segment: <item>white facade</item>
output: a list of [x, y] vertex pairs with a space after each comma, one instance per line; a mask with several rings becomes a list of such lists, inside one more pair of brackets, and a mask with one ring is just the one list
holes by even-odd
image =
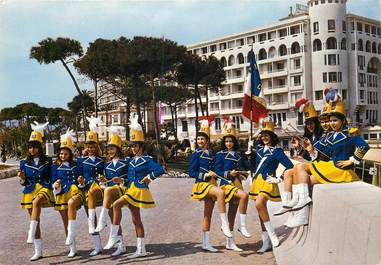
[[[253, 30], [199, 43], [188, 45], [188, 51], [198, 55], [206, 57], [212, 55], [224, 62], [227, 79], [223, 84], [219, 93], [208, 92], [209, 104], [209, 114], [216, 114], [216, 119], [212, 126], [212, 133], [220, 135], [224, 117], [231, 116], [237, 122], [241, 137], [247, 137], [249, 133], [250, 123], [241, 116], [244, 83], [248, 72], [247, 54], [253, 48], [261, 76], [262, 82], [262, 88], [270, 110], [270, 114], [278, 126], [277, 134], [284, 137], [280, 128], [289, 122], [302, 130], [303, 124], [303, 118], [294, 108], [295, 101], [302, 97], [308, 97], [320, 111], [323, 101], [323, 90], [325, 86], [332, 86], [338, 89], [346, 101], [348, 109], [348, 115], [356, 126], [363, 126], [369, 124], [379, 124], [381, 119], [380, 93], [381, 67], [381, 21], [360, 17], [346, 12], [346, 0], [317, 0], [308, 2], [308, 7], [305, 12], [298, 12], [280, 20], [274, 24]], [[178, 139], [195, 137], [194, 125], [195, 113], [193, 99], [179, 109], [178, 116]], [[171, 118], [169, 110], [165, 110], [165, 120], [169, 122]]]

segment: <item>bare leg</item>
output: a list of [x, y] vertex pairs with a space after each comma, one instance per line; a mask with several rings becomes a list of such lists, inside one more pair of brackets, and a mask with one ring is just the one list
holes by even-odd
[[220, 213], [225, 213], [226, 211], [225, 199], [225, 195], [223, 190], [215, 186], [211, 188], [206, 196], [208, 198], [213, 199], [217, 199], [218, 208]]
[[202, 227], [203, 228], [203, 232], [207, 232], [210, 231], [210, 227], [214, 205], [215, 204], [213, 200], [211, 199], [206, 199], [204, 202], [204, 215]]
[[292, 189], [293, 179], [295, 175], [295, 167], [296, 169], [295, 165], [293, 168], [289, 169], [284, 172], [284, 192], [292, 192]]
[[81, 205], [82, 201], [80, 195], [76, 194], [78, 195], [74, 195], [68, 202], [68, 219], [71, 220], [76, 220], [77, 207], [80, 205]]
[[65, 235], [67, 236], [68, 230], [67, 232], [68, 222], [68, 210], [61, 210], [59, 211], [62, 219], [65, 231]]
[[102, 192], [98, 189], [93, 189], [90, 188], [89, 192], [88, 190], [88, 208], [91, 209], [95, 209], [96, 207], [96, 202], [98, 198], [102, 198]]
[[255, 205], [258, 212], [260, 218], [263, 223], [267, 222], [270, 220], [267, 208], [267, 198], [261, 194], [260, 193], [255, 201]]
[[248, 201], [249, 198], [247, 193], [246, 193], [242, 190], [237, 190], [233, 197], [235, 197], [239, 199], [239, 212], [242, 214], [246, 214], [247, 211]]
[[141, 219], [140, 212], [140, 208], [135, 207], [131, 205], [129, 205], [129, 208], [131, 212], [133, 224], [135, 225], [136, 234], [137, 238], [144, 238], [144, 228]]
[[228, 218], [230, 231], [233, 231], [234, 229], [235, 220], [237, 211], [238, 209], [238, 205], [237, 200], [234, 196], [230, 202], [229, 201]]
[[121, 220], [122, 216], [122, 207], [129, 204], [128, 203], [123, 197], [121, 197], [114, 202], [112, 207], [113, 211], [112, 224], [116, 225], [120, 225]]
[[308, 163], [303, 163], [295, 165], [296, 180], [295, 184], [308, 183], [309, 183], [310, 179], [309, 177], [311, 174]]

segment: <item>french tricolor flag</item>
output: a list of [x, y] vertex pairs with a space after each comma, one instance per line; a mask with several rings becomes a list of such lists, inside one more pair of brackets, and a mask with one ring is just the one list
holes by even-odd
[[250, 63], [250, 71], [247, 79], [245, 84], [243, 104], [242, 105], [242, 115], [256, 123], [259, 123], [259, 120], [268, 116], [268, 112], [266, 103], [263, 97], [260, 96], [261, 92], [261, 81], [253, 50], [251, 50], [248, 55], [248, 59]]

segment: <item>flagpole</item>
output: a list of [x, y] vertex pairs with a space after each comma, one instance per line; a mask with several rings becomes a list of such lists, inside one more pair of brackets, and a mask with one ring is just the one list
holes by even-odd
[[[250, 140], [253, 141], [253, 105], [252, 107], [253, 101], [253, 89], [254, 88], [250, 87]], [[250, 53], [251, 57], [252, 57], [254, 52], [253, 51], [253, 43], [251, 46], [251, 52], [253, 53]], [[250, 68], [251, 66], [251, 61], [254, 58], [250, 58]], [[251, 76], [253, 73], [253, 69], [250, 69], [251, 73]], [[252, 76], [249, 77], [252, 79]], [[251, 80], [250, 81], [251, 83]]]

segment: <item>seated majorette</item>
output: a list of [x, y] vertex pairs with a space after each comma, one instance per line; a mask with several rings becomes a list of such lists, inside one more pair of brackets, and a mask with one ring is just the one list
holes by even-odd
[[217, 153], [215, 164], [214, 171], [218, 176], [222, 177], [220, 180], [220, 188], [225, 192], [225, 202], [229, 204], [228, 216], [229, 226], [231, 236], [224, 231], [226, 238], [226, 249], [237, 251], [243, 251], [235, 243], [233, 237], [234, 226], [237, 210], [239, 207], [240, 217], [240, 221], [238, 231], [245, 237], [252, 237], [246, 228], [246, 217], [248, 201], [248, 195], [243, 191], [242, 180], [247, 179], [243, 171], [246, 171], [250, 169], [249, 163], [244, 156], [242, 156], [238, 151], [239, 145], [236, 137], [237, 133], [235, 125], [231, 120], [225, 122], [224, 127], [224, 135], [221, 142], [221, 151]]
[[209, 150], [210, 136], [210, 129], [208, 120], [201, 120], [200, 130], [197, 134], [196, 139], [197, 147], [190, 157], [189, 172], [189, 176], [195, 178], [195, 183], [192, 189], [192, 200], [204, 201], [204, 215], [202, 227], [203, 233], [202, 249], [212, 252], [216, 252], [219, 251], [209, 243], [209, 235], [212, 216], [215, 200], [217, 202], [221, 220], [221, 229], [226, 237], [231, 237], [228, 220], [226, 212], [225, 199], [224, 191], [217, 186], [217, 181], [218, 175], [213, 171], [214, 167], [214, 156], [213, 151]]
[[48, 123], [42, 124], [35, 122], [31, 126], [33, 130], [28, 141], [28, 152], [25, 159], [20, 160], [20, 168], [17, 175], [20, 179], [20, 184], [24, 186], [21, 204], [21, 208], [27, 209], [30, 216], [30, 227], [29, 227], [27, 243], [34, 243], [35, 251], [34, 255], [30, 258], [31, 262], [42, 258], [41, 236], [40, 227], [40, 216], [42, 207], [52, 207], [54, 204], [54, 200], [50, 174], [51, 160], [44, 155], [42, 144], [43, 141], [44, 131]]
[[278, 147], [279, 140], [277, 136], [274, 132], [274, 123], [270, 120], [263, 121], [264, 126], [260, 133], [260, 140], [259, 144], [256, 148], [255, 166], [256, 170], [253, 176], [254, 180], [250, 188], [249, 195], [250, 199], [255, 200], [255, 205], [259, 214], [262, 230], [262, 247], [257, 252], [262, 253], [270, 250], [279, 245], [279, 240], [270, 222], [270, 219], [267, 207], [267, 202], [268, 200], [276, 202], [280, 201], [280, 195], [277, 183], [280, 183], [280, 176], [276, 176], [276, 171], [280, 163], [287, 169], [291, 169], [293, 165], [289, 158], [285, 154], [282, 148]]
[[[314, 122], [308, 125], [307, 122], [311, 117], [315, 120], [317, 113], [313, 105], [304, 99], [302, 99], [297, 101], [297, 106], [299, 106], [299, 110], [303, 111], [306, 122], [304, 138], [303, 142], [296, 139], [294, 139], [297, 143], [297, 147], [300, 151], [299, 154], [306, 160], [310, 161], [313, 159], [306, 148], [306, 146], [310, 146], [310, 142], [318, 152], [318, 157], [314, 158], [314, 159], [327, 161], [330, 160], [326, 150], [327, 143], [327, 139], [331, 130], [329, 123], [329, 118], [330, 106], [327, 101], [324, 105], [321, 113], [319, 116], [319, 124], [318, 125]], [[288, 219], [285, 225], [289, 227], [292, 225], [293, 213], [291, 209], [296, 205], [297, 197], [293, 196], [294, 200], [291, 200], [291, 193], [296, 194], [298, 188], [302, 187], [298, 185], [293, 185], [296, 176], [296, 172], [302, 163], [296, 165], [291, 169], [284, 171], [284, 191], [281, 192], [282, 206], [274, 215], [281, 215], [287, 212], [291, 211]], [[315, 134], [313, 128], [319, 128], [322, 128], [323, 132], [319, 139], [317, 138], [319, 129]], [[308, 137], [308, 130], [313, 137]], [[301, 102], [305, 102], [306, 103], [301, 105]], [[302, 162], [307, 163], [309, 162]]]
[[[309, 195], [308, 185], [336, 183], [345, 183], [359, 180], [354, 170], [355, 165], [359, 164], [367, 151], [369, 150], [369, 146], [359, 135], [351, 136], [346, 128], [347, 123], [346, 118], [346, 111], [345, 104], [342, 100], [340, 95], [333, 89], [325, 96], [329, 102], [331, 107], [330, 118], [330, 124], [332, 131], [329, 135], [326, 141], [327, 142], [326, 153], [332, 159], [328, 161], [321, 160], [302, 164], [296, 171], [296, 176], [295, 185], [298, 185], [296, 194], [293, 195], [298, 201], [292, 209], [296, 212], [291, 227], [296, 227], [308, 224], [310, 198]], [[311, 143], [306, 149], [307, 149], [312, 157], [318, 157], [318, 152]]]
[[[122, 147], [122, 140], [118, 134], [124, 131], [124, 127], [118, 126], [110, 126], [108, 129], [110, 135], [108, 141], [106, 162], [104, 168], [104, 176], [99, 177], [100, 186], [104, 189], [103, 205], [95, 232], [101, 232], [107, 225], [108, 215], [110, 215], [111, 221], [113, 218], [113, 210], [112, 206], [115, 201], [122, 197], [126, 189], [124, 184], [127, 180], [128, 164], [131, 159], [124, 157], [121, 147]], [[115, 230], [113, 226], [111, 226], [108, 243], [104, 247], [104, 249], [110, 249], [117, 244], [117, 250], [110, 255], [113, 256], [117, 256], [126, 252], [126, 248], [123, 241], [122, 230], [120, 225], [116, 230], [117, 236], [117, 240], [111, 240]]]
[[[67, 236], [65, 244], [70, 246], [70, 251], [67, 257], [73, 257], [77, 254], [76, 243], [74, 236], [76, 232], [76, 211], [85, 201], [85, 196], [82, 191], [78, 187], [78, 169], [75, 162], [73, 160], [73, 154], [72, 150], [73, 146], [73, 131], [68, 129], [68, 130], [65, 134], [61, 136], [61, 141], [58, 158], [52, 166], [51, 173], [55, 198], [55, 209], [60, 212], [64, 225], [66, 236]], [[68, 212], [68, 208], [74, 208], [69, 216]]]
[[[79, 176], [78, 180], [80, 189], [84, 192], [87, 200], [85, 205], [88, 209], [88, 222], [89, 232], [93, 238], [94, 250], [88, 255], [93, 256], [98, 255], [102, 250], [101, 239], [99, 233], [95, 232], [96, 218], [96, 213], [95, 208], [102, 205], [103, 197], [103, 190], [99, 184], [98, 175], [103, 174], [104, 164], [103, 158], [100, 157], [100, 148], [98, 144], [98, 138], [97, 134], [99, 131], [97, 125], [101, 119], [92, 117], [88, 118], [90, 131], [87, 132], [85, 145], [84, 156], [77, 158], [77, 164], [79, 172]], [[71, 210], [69, 207], [69, 216]]]
[[149, 184], [165, 172], [162, 166], [155, 162], [152, 157], [144, 154], [144, 134], [141, 126], [138, 122], [138, 117], [136, 114], [131, 120], [130, 129], [130, 141], [132, 145], [132, 151], [134, 156], [129, 163], [128, 168], [128, 178], [124, 184], [126, 187], [123, 195], [113, 203], [113, 219], [111, 227], [110, 240], [112, 242], [117, 242], [117, 232], [121, 221], [122, 215], [121, 208], [127, 205], [130, 211], [135, 228], [137, 240], [137, 249], [135, 253], [127, 256], [129, 258], [135, 258], [145, 256], [147, 255], [144, 239], [144, 229], [140, 213], [140, 208], [152, 208], [156, 206], [149, 188]]

